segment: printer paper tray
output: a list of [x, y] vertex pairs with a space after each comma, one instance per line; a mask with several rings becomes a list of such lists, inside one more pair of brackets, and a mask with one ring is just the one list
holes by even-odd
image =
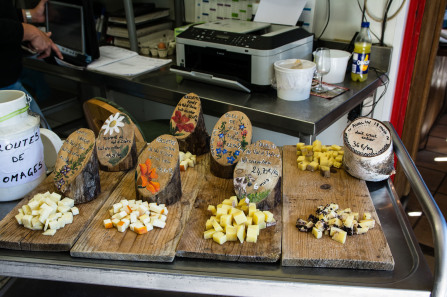
[[238, 90], [249, 93], [252, 91], [248, 87], [237, 81], [226, 78], [219, 77], [215, 75], [211, 74], [187, 69], [176, 65], [171, 65], [170, 71], [174, 72], [183, 76], [184, 77], [203, 82], [221, 86]]

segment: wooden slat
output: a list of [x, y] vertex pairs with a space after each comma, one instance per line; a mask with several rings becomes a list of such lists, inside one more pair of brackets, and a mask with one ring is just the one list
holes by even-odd
[[[289, 266], [329, 267], [386, 270], [394, 270], [394, 260], [383, 232], [368, 190], [364, 181], [352, 177], [343, 170], [332, 173], [330, 178], [324, 178], [317, 172], [301, 171], [297, 168], [296, 159], [296, 148], [292, 146], [284, 146], [283, 151], [283, 224], [282, 253], [282, 266]], [[338, 243], [325, 234], [322, 239], [317, 239], [310, 233], [300, 232], [295, 225], [298, 218], [307, 219], [310, 214], [314, 214], [316, 209], [319, 205], [325, 205], [329, 203], [338, 203], [341, 209], [350, 207], [356, 213], [370, 212], [376, 221], [376, 226], [367, 233], [362, 235], [347, 236], [345, 244]]]
[[200, 190], [195, 201], [191, 214], [177, 249], [177, 256], [195, 258], [247, 262], [274, 262], [278, 261], [281, 253], [281, 205], [272, 210], [274, 217], [277, 221], [277, 225], [261, 230], [256, 243], [225, 242], [222, 246], [210, 239], [205, 240], [203, 236], [206, 220], [210, 218], [210, 214], [207, 210], [208, 204], [216, 205], [220, 203], [231, 196], [235, 195], [234, 191], [233, 180], [218, 178], [211, 173], [209, 167], [209, 155], [207, 155], [199, 170], [203, 172], [204, 180], [201, 184]]
[[168, 210], [166, 225], [164, 229], [155, 228], [145, 234], [139, 235], [129, 230], [123, 233], [118, 232], [115, 228], [109, 229], [105, 229], [103, 225], [103, 220], [110, 217], [108, 210], [116, 203], [123, 199], [136, 199], [135, 178], [135, 172], [131, 171], [125, 176], [116, 189], [105, 203], [91, 223], [73, 247], [69, 253], [74, 257], [80, 257], [102, 259], [144, 261], [173, 262], [175, 255], [175, 250], [179, 241], [187, 220], [194, 201], [203, 180], [200, 168], [202, 165], [204, 157], [198, 157], [198, 165], [194, 168], [189, 169], [185, 172], [181, 172], [182, 196], [179, 201], [171, 205], [167, 206]]
[[[48, 191], [53, 192], [57, 192], [53, 179], [53, 174], [49, 175], [44, 181], [29, 194], [20, 201], [14, 209], [8, 214], [4, 218], [0, 223], [0, 247], [9, 249], [33, 251], [69, 251], [80, 235], [102, 205], [108, 198], [117, 185], [118, 181], [125, 175], [125, 172], [110, 172], [100, 171], [101, 193], [93, 200], [87, 203], [76, 205], [79, 209], [80, 214], [74, 217], [73, 222], [58, 230], [54, 236], [44, 236], [41, 230], [30, 230], [18, 224], [14, 216], [18, 213], [18, 209], [28, 202], [35, 194]], [[140, 152], [145, 144], [137, 143], [137, 151]]]

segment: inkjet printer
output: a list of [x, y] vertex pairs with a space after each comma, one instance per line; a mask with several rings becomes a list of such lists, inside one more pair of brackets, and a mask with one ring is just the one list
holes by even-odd
[[249, 92], [255, 89], [261, 89], [271, 85], [274, 75], [273, 62], [291, 58], [312, 60], [313, 35], [298, 27], [228, 19], [192, 26], [178, 35], [176, 39], [177, 65], [172, 65], [170, 70], [187, 78]]

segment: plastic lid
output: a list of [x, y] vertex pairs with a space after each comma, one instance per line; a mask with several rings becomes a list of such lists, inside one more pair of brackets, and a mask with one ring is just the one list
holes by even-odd
[[362, 22], [361, 27], [369, 28], [370, 24], [369, 22]]

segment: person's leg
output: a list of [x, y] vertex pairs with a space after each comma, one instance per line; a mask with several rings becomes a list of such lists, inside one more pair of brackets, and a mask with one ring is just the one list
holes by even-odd
[[44, 128], [51, 129], [43, 114], [38, 105], [31, 95], [29, 93], [23, 86], [20, 81], [17, 81], [17, 82], [11, 85], [6, 87], [0, 88], [2, 90], [18, 90], [22, 91], [29, 96], [30, 100], [30, 110], [35, 113], [39, 114], [41, 121], [41, 126]]

